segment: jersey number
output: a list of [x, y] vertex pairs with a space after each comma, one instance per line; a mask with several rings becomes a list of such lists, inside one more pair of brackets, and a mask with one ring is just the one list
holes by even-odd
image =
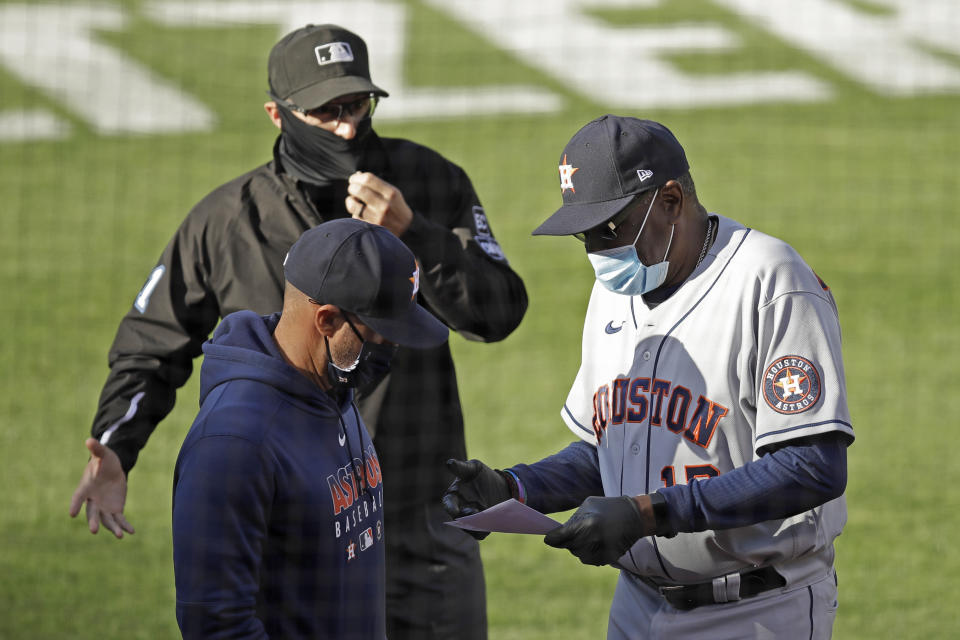
[[[697, 465], [689, 466], [685, 466], [686, 480], [686, 484], [690, 484], [694, 479], [715, 477], [721, 474], [713, 465]], [[669, 487], [676, 484], [675, 477], [675, 470], [673, 466], [667, 465], [661, 471], [661, 479], [665, 487]]]

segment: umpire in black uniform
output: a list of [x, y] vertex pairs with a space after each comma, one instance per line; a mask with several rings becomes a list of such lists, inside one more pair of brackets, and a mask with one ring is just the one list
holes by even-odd
[[[127, 475], [154, 428], [172, 410], [176, 391], [191, 375], [192, 362], [220, 318], [243, 308], [265, 315], [281, 308], [284, 278], [282, 264], [287, 250], [304, 230], [334, 218], [351, 216], [385, 226], [403, 240], [421, 263], [420, 302], [451, 328], [470, 340], [501, 341], [519, 325], [527, 306], [525, 287], [502, 253], [465, 171], [430, 149], [407, 140], [378, 137], [370, 121], [378, 100], [389, 95], [370, 80], [366, 45], [358, 35], [334, 25], [307, 26], [286, 35], [271, 51], [268, 66], [271, 99], [264, 107], [280, 131], [272, 161], [214, 190], [193, 208], [175, 234], [121, 324], [109, 354], [110, 369], [87, 445], [92, 455], [71, 503], [71, 516], [85, 504], [89, 528], [95, 533], [101, 523], [118, 537], [134, 531], [123, 515]], [[448, 458], [466, 459], [463, 421], [451, 352], [447, 344], [421, 352], [400, 348], [387, 378], [361, 391], [359, 407], [373, 433], [384, 476], [387, 565], [387, 629], [389, 638], [486, 638], [484, 583], [477, 542], [460, 530], [440, 525], [447, 518], [438, 500], [452, 478], [439, 471]]]

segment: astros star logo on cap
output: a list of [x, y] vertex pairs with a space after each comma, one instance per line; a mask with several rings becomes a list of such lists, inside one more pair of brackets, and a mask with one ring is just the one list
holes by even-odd
[[574, 167], [568, 163], [566, 154], [564, 154], [563, 164], [558, 167], [560, 175], [562, 193], [569, 189], [575, 193], [575, 190], [572, 181], [572, 177], [575, 172], [579, 170], [579, 168]]
[[420, 271], [418, 262], [415, 262], [415, 269], [412, 275], [408, 280], [413, 284], [413, 288], [411, 296], [411, 300], [415, 298], [417, 293], [419, 289]]

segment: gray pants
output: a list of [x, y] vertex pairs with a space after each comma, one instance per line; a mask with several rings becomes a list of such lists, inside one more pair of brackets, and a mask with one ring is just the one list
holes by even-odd
[[621, 572], [610, 611], [607, 640], [707, 638], [711, 640], [739, 639], [830, 639], [837, 608], [837, 587], [835, 573], [831, 571], [811, 584], [786, 586], [735, 602], [702, 606], [688, 611], [680, 611], [669, 605], [659, 593], [645, 584]]

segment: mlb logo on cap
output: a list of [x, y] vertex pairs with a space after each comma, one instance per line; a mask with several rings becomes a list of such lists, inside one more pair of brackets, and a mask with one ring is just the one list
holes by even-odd
[[336, 42], [328, 44], [320, 45], [315, 48], [315, 54], [319, 65], [341, 62], [350, 62], [354, 60], [353, 52], [349, 44], [345, 42]]
[[268, 84], [271, 97], [292, 103], [304, 109], [313, 109], [341, 96], [357, 93], [386, 97], [388, 93], [371, 82], [367, 46], [359, 35], [336, 25], [325, 24], [321, 25], [307, 25], [284, 36], [272, 49], [268, 61]]

